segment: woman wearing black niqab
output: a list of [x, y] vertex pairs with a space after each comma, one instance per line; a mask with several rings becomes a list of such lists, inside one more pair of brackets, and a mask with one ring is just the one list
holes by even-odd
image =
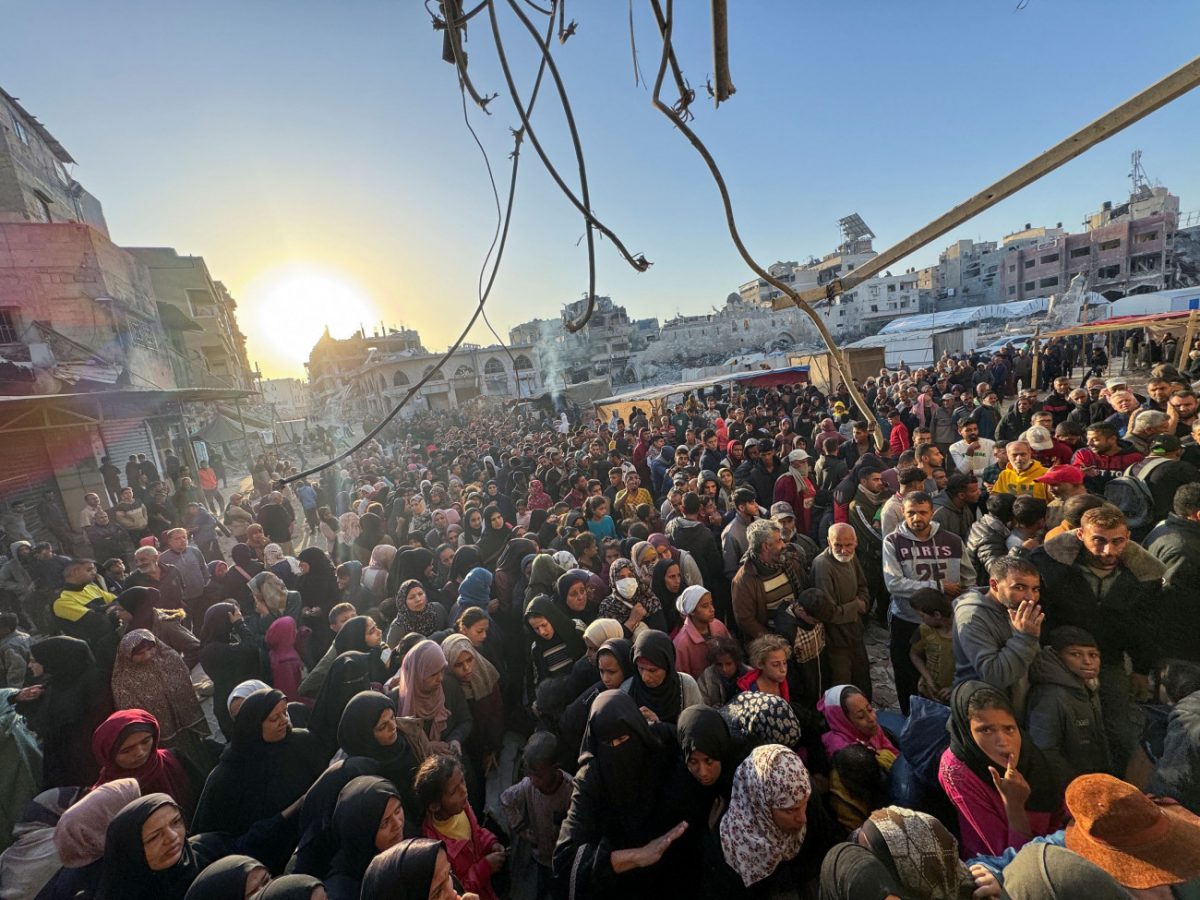
[[395, 787], [389, 780], [376, 776], [360, 776], [349, 783], [340, 792], [333, 816], [333, 826], [338, 845], [328, 873], [323, 880], [329, 900], [358, 900], [362, 894], [362, 880], [369, 865], [378, 853], [390, 848], [403, 837], [402, 830], [403, 813], [397, 810], [400, 799]]
[[[223, 855], [227, 849], [225, 840], [218, 835], [202, 834], [186, 838], [182, 812], [167, 794], [153, 793], [130, 802], [114, 818], [107, 828], [102, 874], [95, 896], [96, 900], [183, 900], [191, 884], [208, 864]], [[144, 826], [159, 810], [167, 808], [161, 823], [146, 836], [143, 832]]]
[[[194, 830], [201, 832], [213, 831], [241, 837], [239, 849], [262, 861], [273, 871], [279, 871], [296, 842], [295, 819], [285, 820], [279, 814], [303, 795], [326, 766], [329, 756], [315, 736], [302, 729], [292, 729], [286, 717], [286, 699], [280, 690], [261, 689], [251, 694], [243, 703], [235, 719], [232, 739], [205, 783], [193, 822]], [[253, 835], [246, 834], [257, 824], [272, 819], [272, 827], [256, 829]]]
[[33, 644], [30, 651], [31, 661], [41, 668], [39, 683], [43, 689], [40, 698], [15, 704], [42, 742], [42, 789], [94, 784], [99, 774], [99, 766], [91, 751], [91, 735], [112, 711], [111, 693], [107, 680], [97, 665], [89, 645], [83, 640], [65, 636], [54, 636]]
[[351, 698], [360, 692], [371, 690], [370, 666], [371, 662], [369, 654], [357, 651], [347, 651], [336, 658], [330, 668], [329, 673], [316, 698], [310, 719], [310, 730], [330, 756], [336, 751], [338, 727], [344, 710]]
[[[669, 833], [663, 822], [664, 787], [676, 755], [670, 728], [659, 724], [652, 730], [630, 696], [616, 689], [599, 694], [593, 704], [582, 745], [581, 768], [575, 778], [575, 788], [553, 857], [554, 873], [574, 896], [595, 896], [602, 891], [629, 900], [675, 896], [673, 873], [657, 863], [670, 842], [663, 837], [678, 838], [677, 828]], [[651, 858], [659, 854], [652, 864], [618, 873], [613, 868], [613, 853], [640, 848]]]

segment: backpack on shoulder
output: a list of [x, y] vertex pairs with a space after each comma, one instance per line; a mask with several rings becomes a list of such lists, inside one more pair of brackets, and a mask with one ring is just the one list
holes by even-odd
[[1130, 465], [1118, 476], [1107, 483], [1104, 488], [1104, 499], [1119, 508], [1124, 515], [1130, 528], [1135, 529], [1143, 528], [1153, 524], [1154, 512], [1154, 497], [1145, 478], [1156, 467], [1167, 460], [1160, 458], [1149, 458]]

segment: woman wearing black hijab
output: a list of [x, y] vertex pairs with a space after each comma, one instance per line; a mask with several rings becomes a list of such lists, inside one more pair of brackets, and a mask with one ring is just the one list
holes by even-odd
[[351, 698], [342, 715], [338, 730], [338, 745], [348, 757], [365, 757], [378, 763], [378, 774], [398, 787], [408, 817], [415, 829], [420, 820], [422, 812], [417, 806], [412, 787], [415, 774], [422, 760], [414, 751], [407, 738], [398, 728], [395, 703], [384, 694], [374, 691], [363, 691]]
[[295, 853], [287, 867], [288, 871], [310, 875], [315, 872], [326, 873], [338, 846], [333, 831], [333, 815], [340, 792], [349, 782], [362, 775], [379, 775], [379, 763], [364, 757], [352, 756], [330, 765], [317, 779], [306, 793], [297, 816], [297, 830], [300, 835]]
[[301, 624], [310, 628], [311, 632], [308, 649], [309, 660], [319, 660], [328, 648], [333, 636], [329, 626], [328, 615], [330, 610], [340, 599], [335, 569], [327, 554], [317, 547], [309, 547], [299, 552], [297, 557], [301, 570], [297, 583], [297, 589], [300, 594], [303, 612]]
[[499, 569], [501, 555], [512, 537], [514, 531], [506, 522], [503, 513], [497, 505], [492, 504], [483, 509], [483, 520], [484, 530], [477, 543], [480, 556], [480, 565], [488, 568]]
[[[682, 570], [678, 562], [670, 558], [658, 560], [652, 572], [652, 591], [659, 600], [668, 628], [672, 633], [681, 626], [680, 615], [675, 602], [686, 586], [682, 576]], [[668, 574], [673, 568], [677, 570], [672, 579], [673, 587], [668, 582]]]
[[362, 897], [383, 900], [462, 900], [454, 883], [448, 855], [443, 842], [427, 838], [413, 838], [404, 840], [375, 857], [370, 864], [362, 881]]
[[258, 893], [254, 895], [253, 900], [316, 900], [328, 897], [319, 878], [307, 875], [291, 874], [275, 879]]
[[188, 839], [182, 812], [167, 794], [153, 793], [128, 803], [109, 825], [106, 834], [103, 868], [95, 900], [183, 900], [192, 883], [207, 865], [227, 852], [227, 845], [223, 837], [213, 834], [200, 834]]
[[555, 603], [568, 617], [585, 625], [590, 624], [598, 615], [598, 602], [591, 600], [590, 585], [591, 573], [583, 569], [575, 568], [567, 571], [557, 579], [555, 586]]
[[323, 880], [329, 900], [358, 900], [362, 894], [362, 879], [369, 865], [377, 854], [390, 848], [403, 838], [404, 813], [398, 792], [392, 782], [377, 776], [361, 776], [353, 780], [340, 792], [333, 818], [333, 826], [338, 845], [328, 873]]
[[534, 686], [546, 678], [570, 676], [575, 662], [586, 654], [586, 646], [574, 622], [546, 595], [532, 597], [525, 609], [524, 616], [529, 633], [532, 637], [530, 653], [532, 682], [530, 686], [531, 695]]
[[401, 584], [413, 579], [418, 580], [425, 589], [428, 598], [432, 601], [440, 601], [441, 595], [434, 584], [433, 570], [435, 559], [433, 551], [423, 547], [403, 549], [397, 553], [389, 570], [385, 591], [387, 597], [396, 597]]
[[94, 784], [99, 774], [99, 766], [91, 751], [91, 735], [112, 711], [111, 691], [104, 674], [100, 671], [86, 641], [71, 637], [54, 636], [32, 645], [30, 668], [41, 691], [37, 697], [15, 705], [42, 742], [42, 789]]
[[633, 646], [634, 673], [627, 690], [638, 706], [647, 708], [663, 722], [675, 724], [683, 710], [703, 703], [698, 685], [690, 675], [676, 671], [674, 645], [669, 636], [662, 632], [651, 629], [643, 629], [638, 633]]
[[[481, 512], [478, 508], [470, 508], [463, 514], [463, 532], [459, 539], [460, 548], [470, 546], [475, 547], [478, 553], [477, 545], [486, 527]], [[481, 565], [478, 561], [474, 565]]]
[[596, 697], [605, 690], [618, 690], [625, 681], [634, 675], [632, 642], [623, 638], [607, 639], [597, 650], [596, 661], [599, 679], [585, 689], [566, 709], [560, 719], [559, 731], [560, 767], [573, 772], [578, 764], [578, 752], [574, 749], [580, 746], [592, 705]]
[[687, 826], [683, 821], [666, 830], [662, 828], [664, 788], [676, 755], [669, 728], [648, 725], [632, 698], [619, 691], [611, 690], [601, 693], [594, 701], [586, 730], [571, 802], [554, 854], [553, 867], [556, 876], [573, 896], [618, 896], [626, 900], [648, 900], [677, 895], [674, 885], [675, 873], [658, 864], [671, 843], [682, 835]]
[[260, 675], [260, 660], [259, 649], [247, 627], [236, 603], [228, 601], [214, 604], [206, 611], [200, 637], [200, 664], [213, 683], [213, 709], [222, 732], [228, 741], [232, 735], [233, 720], [227, 709], [228, 696], [237, 685]]
[[365, 653], [370, 657], [368, 674], [371, 681], [383, 685], [398, 668], [399, 663], [393, 654], [389, 654], [389, 664], [384, 664], [382, 653], [384, 648], [383, 633], [371, 616], [355, 616], [345, 622], [334, 640], [334, 647], [338, 655], [351, 651]]
[[702, 868], [687, 863], [703, 855], [705, 835], [716, 827], [730, 800], [734, 774], [743, 757], [724, 717], [716, 710], [706, 706], [696, 706], [685, 709], [679, 718], [676, 731], [680, 754], [667, 786], [664, 804], [668, 821], [686, 821], [689, 829], [664, 855], [664, 864], [676, 873], [680, 880], [676, 887], [679, 896], [691, 896], [699, 893]]
[[392, 542], [385, 533], [383, 520], [374, 513], [366, 512], [359, 518], [360, 533], [351, 546], [355, 559], [365, 566], [369, 563], [372, 550], [379, 544]]
[[456, 548], [448, 573], [446, 583], [441, 586], [441, 592], [444, 598], [457, 598], [459, 586], [468, 573], [473, 569], [480, 566], [480, 555], [477, 547], [464, 545]]
[[310, 730], [330, 756], [336, 751], [338, 729], [342, 714], [350, 699], [360, 692], [371, 690], [370, 666], [371, 662], [369, 654], [357, 651], [347, 651], [336, 658], [316, 698], [310, 719]]
[[[285, 819], [279, 815], [304, 794], [323, 770], [329, 757], [315, 737], [306, 730], [292, 729], [286, 712], [287, 702], [281, 691], [264, 689], [253, 693], [244, 701], [235, 719], [232, 739], [205, 783], [193, 822], [194, 831], [203, 832], [214, 831], [241, 838], [239, 849], [261, 860], [273, 871], [279, 871], [296, 843], [295, 818]], [[256, 829], [254, 834], [247, 834], [255, 824], [272, 819], [272, 827]]]
[[270, 874], [262, 863], [248, 856], [235, 854], [223, 857], [207, 866], [192, 883], [185, 896], [185, 900], [243, 900], [254, 895], [270, 881]]

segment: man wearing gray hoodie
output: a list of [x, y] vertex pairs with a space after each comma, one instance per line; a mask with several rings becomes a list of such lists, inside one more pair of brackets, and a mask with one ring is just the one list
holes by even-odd
[[918, 491], [905, 495], [903, 502], [904, 521], [883, 540], [883, 576], [890, 599], [889, 612], [890, 654], [896, 681], [897, 696], [902, 712], [907, 716], [909, 709], [909, 697], [916, 691], [920, 676], [909, 655], [911, 640], [922, 621], [908, 600], [919, 590], [932, 587], [952, 599], [959, 596], [966, 587], [974, 583], [975, 573], [961, 539], [933, 521], [933, 500], [926, 492]]
[[1029, 688], [1029, 667], [1038, 651], [1044, 613], [1040, 606], [1040, 576], [1036, 567], [1025, 559], [1007, 556], [993, 561], [989, 570], [989, 588], [965, 592], [954, 605], [953, 638], [956, 684], [969, 680], [982, 681], [1006, 693], [1020, 714]]

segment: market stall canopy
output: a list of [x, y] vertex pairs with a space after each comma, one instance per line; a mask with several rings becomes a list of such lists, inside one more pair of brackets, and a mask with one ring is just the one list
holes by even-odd
[[755, 387], [777, 386], [808, 381], [809, 366], [801, 365], [779, 369], [759, 370], [731, 373], [724, 376], [643, 388], [595, 401], [596, 410], [607, 419], [615, 411], [619, 417], [628, 420], [634, 406], [647, 406], [652, 411], [662, 406], [665, 400], [711, 387], [719, 383], [737, 383]]
[[1123, 330], [1148, 330], [1154, 332], [1181, 332], [1187, 325], [1188, 318], [1193, 312], [1189, 310], [1157, 313], [1149, 315], [1132, 315], [1112, 317], [1049, 332], [1041, 334], [1042, 339], [1063, 336], [1084, 335]]

